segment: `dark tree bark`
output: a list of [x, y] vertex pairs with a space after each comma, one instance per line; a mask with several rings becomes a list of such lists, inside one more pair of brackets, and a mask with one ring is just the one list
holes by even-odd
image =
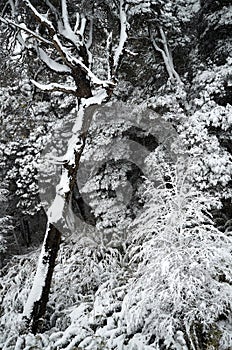
[[49, 227], [45, 243], [45, 253], [44, 262], [48, 267], [44, 286], [43, 286], [40, 299], [34, 303], [33, 309], [31, 315], [31, 326], [30, 326], [32, 333], [36, 333], [42, 330], [43, 324], [43, 318], [46, 312], [46, 308], [49, 297], [50, 288], [56, 260], [59, 249], [61, 238], [61, 232], [52, 224], [50, 224]]

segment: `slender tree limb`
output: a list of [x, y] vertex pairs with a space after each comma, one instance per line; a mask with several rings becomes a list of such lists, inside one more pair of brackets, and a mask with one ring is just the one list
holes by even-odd
[[114, 70], [114, 74], [116, 74], [119, 67], [122, 56], [124, 52], [124, 47], [128, 37], [127, 33], [127, 29], [129, 25], [127, 21], [126, 11], [127, 7], [124, 0], [120, 0], [119, 17], [120, 15], [120, 35], [119, 42], [118, 46], [115, 51], [114, 58], [113, 66]]
[[93, 21], [92, 17], [89, 21], [89, 29], [88, 40], [86, 44], [87, 49], [89, 50], [91, 48], [93, 41]]
[[162, 40], [159, 40], [163, 46], [163, 48], [160, 48], [157, 43], [157, 41], [154, 36], [154, 35], [150, 33], [150, 37], [152, 42], [152, 44], [155, 50], [161, 53], [166, 69], [170, 79], [172, 82], [176, 81], [177, 83], [181, 85], [183, 83], [182, 82], [179, 75], [176, 71], [174, 67], [172, 56], [170, 49], [168, 47], [167, 40], [164, 32], [162, 28], [161, 27], [159, 28], [161, 39]]
[[112, 30], [109, 34], [108, 32], [107, 43], [106, 47], [107, 49], [107, 60], [108, 70], [107, 75], [108, 73], [108, 79], [112, 79], [113, 73], [114, 59], [113, 55], [112, 40]]
[[72, 87], [63, 85], [62, 84], [54, 83], [45, 84], [41, 84], [33, 80], [30, 81], [38, 88], [43, 91], [47, 91], [51, 92], [58, 91], [70, 94], [72, 94], [76, 95], [76, 87]]
[[174, 67], [172, 55], [170, 49], [168, 48], [167, 39], [164, 32], [162, 27], [159, 27], [160, 32], [162, 40], [162, 42], [164, 46], [165, 53], [167, 57], [168, 61], [174, 76], [177, 82], [181, 84], [182, 82], [179, 75], [176, 71]]
[[40, 23], [45, 25], [49, 31], [51, 38], [56, 32], [56, 31], [51, 21], [50, 21], [43, 15], [39, 13], [36, 9], [31, 3], [29, 0], [23, 0], [23, 1], [28, 8], [30, 8], [36, 18]]
[[52, 45], [52, 42], [48, 40], [43, 38], [43, 37], [26, 27], [25, 25], [19, 24], [11, 20], [7, 19], [5, 19], [0, 16], [0, 21], [12, 27], [13, 28], [18, 28], [23, 31], [24, 31], [40, 41], [48, 45]]

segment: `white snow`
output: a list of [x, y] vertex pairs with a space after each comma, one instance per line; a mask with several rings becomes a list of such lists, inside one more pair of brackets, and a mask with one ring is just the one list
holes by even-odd
[[[31, 314], [33, 310], [33, 308], [35, 301], [39, 300], [44, 286], [45, 277], [46, 277], [48, 269], [48, 263], [44, 262], [44, 258], [48, 257], [48, 255], [45, 251], [43, 246], [38, 263], [38, 265], [32, 287], [25, 306], [24, 308], [23, 315], [25, 318], [30, 319]], [[47, 228], [47, 232], [46, 235], [47, 237], [48, 230]]]
[[37, 82], [32, 79], [31, 82], [37, 87], [43, 91], [61, 91], [69, 93], [75, 93], [76, 91], [76, 87], [68, 86], [56, 83], [42, 84]]
[[120, 22], [121, 26], [120, 31], [120, 35], [119, 44], [116, 50], [115, 49], [114, 60], [114, 68], [117, 68], [119, 61], [121, 55], [122, 55], [125, 43], [127, 39], [127, 26], [128, 26], [126, 14], [124, 9], [123, 8], [124, 4], [124, 0], [120, 0]]
[[63, 64], [61, 64], [50, 58], [46, 52], [41, 48], [38, 48], [38, 51], [40, 59], [51, 69], [57, 72], [66, 72], [70, 73], [71, 71], [71, 69], [67, 66]]

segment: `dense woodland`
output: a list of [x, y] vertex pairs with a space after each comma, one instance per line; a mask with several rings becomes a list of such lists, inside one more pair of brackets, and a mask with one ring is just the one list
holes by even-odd
[[0, 349], [87, 350], [228, 350], [232, 349], [232, 133], [232, 0], [1, 0], [0, 5], [0, 282]]

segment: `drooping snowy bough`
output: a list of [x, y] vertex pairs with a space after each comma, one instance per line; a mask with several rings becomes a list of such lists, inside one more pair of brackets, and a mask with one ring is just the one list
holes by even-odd
[[[66, 153], [62, 158], [63, 168], [59, 183], [56, 188], [55, 198], [47, 213], [48, 219], [46, 232], [33, 285], [24, 309], [23, 316], [27, 327], [35, 334], [41, 327], [46, 309], [55, 262], [59, 248], [61, 233], [56, 224], [62, 219], [65, 209], [69, 204], [76, 183], [76, 179], [80, 158], [85, 146], [85, 142], [90, 122], [86, 120], [85, 108], [98, 106], [109, 99], [116, 84], [117, 71], [120, 65], [127, 39], [128, 24], [127, 19], [127, 6], [123, 0], [119, 0], [115, 5], [118, 12], [119, 31], [117, 44], [112, 39], [112, 33], [102, 25], [102, 31], [106, 36], [106, 48], [105, 57], [107, 61], [105, 74], [106, 79], [97, 77], [91, 50], [93, 35], [94, 8], [91, 19], [81, 13], [80, 8], [73, 17], [66, 0], [61, 0], [59, 6], [55, 6], [55, 1], [46, 0], [36, 8], [29, 0], [23, 0], [23, 6], [13, 1], [8, 2], [4, 10], [7, 14], [7, 7], [10, 8], [11, 16], [0, 17], [2, 22], [16, 30], [16, 38], [23, 48], [35, 52], [37, 56], [48, 68], [63, 80], [71, 83], [50, 82], [46, 84], [39, 83], [33, 80], [32, 82], [37, 88], [48, 92], [59, 91], [73, 95], [77, 98], [78, 112], [72, 131], [72, 136], [69, 141]], [[17, 6], [21, 6], [35, 21], [31, 24], [25, 20], [22, 24], [22, 17], [17, 16]]]

